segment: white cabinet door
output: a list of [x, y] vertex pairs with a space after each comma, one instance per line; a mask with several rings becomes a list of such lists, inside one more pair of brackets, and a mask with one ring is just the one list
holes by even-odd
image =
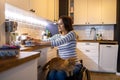
[[116, 24], [116, 5], [117, 7], [116, 3], [116, 0], [74, 0], [74, 24]]
[[35, 10], [35, 14], [39, 16], [47, 19], [50, 20], [54, 21], [55, 18], [57, 21], [58, 17], [58, 9], [59, 11], [58, 6], [58, 0], [30, 0], [30, 8]]
[[78, 42], [77, 45], [77, 49], [79, 49], [80, 53], [77, 54], [79, 54], [78, 57], [79, 58], [83, 60], [84, 62], [84, 64], [89, 70], [94, 71], [98, 71], [99, 69], [98, 70], [98, 65], [99, 51], [99, 43], [85, 42]]
[[118, 45], [100, 45], [100, 60], [99, 64], [101, 71], [108, 72], [116, 72], [117, 58], [118, 49]]
[[74, 0], [74, 24], [87, 24], [87, 0]]
[[102, 0], [74, 0], [74, 24], [100, 24], [101, 20], [101, 5], [100, 1]]
[[88, 18], [87, 16], [88, 22], [88, 24], [100, 24], [101, 22], [101, 0], [88, 0], [87, 5], [88, 10], [87, 8], [88, 12], [87, 13]]
[[47, 61], [47, 54], [48, 48], [43, 48], [41, 49], [35, 50], [36, 52], [40, 52], [40, 56], [38, 60], [38, 66], [43, 66]]
[[25, 10], [29, 10], [29, 0], [6, 0], [6, 2], [12, 5]]
[[46, 18], [47, 18], [47, 9], [48, 11], [47, 4], [48, 6], [47, 0], [30, 0], [30, 8], [35, 10], [35, 14], [41, 17]]
[[101, 11], [102, 15], [102, 23], [105, 24], [116, 24], [116, 8], [117, 10], [116, 5], [117, 7], [116, 2], [118, 0], [100, 0], [102, 1], [101, 5], [102, 3], [102, 11], [101, 9], [102, 13]]
[[5, 38], [6, 37], [5, 30], [5, 26], [4, 28], [5, 24], [4, 26], [5, 18], [5, 0], [0, 0], [0, 46], [6, 43], [4, 42], [6, 41]]

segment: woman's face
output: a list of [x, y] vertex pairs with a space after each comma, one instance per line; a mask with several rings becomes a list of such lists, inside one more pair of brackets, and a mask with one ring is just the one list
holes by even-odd
[[64, 25], [63, 21], [61, 20], [63, 19], [59, 19], [58, 22], [58, 30], [59, 32], [63, 32], [66, 31]]

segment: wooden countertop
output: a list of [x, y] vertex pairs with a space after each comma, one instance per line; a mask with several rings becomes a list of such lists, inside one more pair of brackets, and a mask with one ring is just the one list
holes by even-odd
[[108, 40], [79, 40], [76, 42], [97, 42], [101, 44], [118, 44], [118, 41]]
[[40, 57], [40, 52], [20, 52], [19, 56], [15, 58], [4, 59], [0, 59], [0, 72], [7, 70], [16, 66], [20, 65], [29, 61], [37, 58]]
[[46, 46], [42, 45], [40, 46], [33, 46], [29, 47], [27, 46], [23, 46], [21, 49], [21, 51], [33, 51], [39, 49], [46, 48], [50, 46]]

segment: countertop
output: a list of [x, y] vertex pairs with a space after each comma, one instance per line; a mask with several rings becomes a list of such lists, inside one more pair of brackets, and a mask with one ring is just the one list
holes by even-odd
[[29, 61], [37, 58], [40, 57], [40, 52], [20, 52], [18, 57], [10, 58], [4, 59], [0, 59], [0, 72], [7, 70], [16, 66], [20, 65]]
[[50, 47], [51, 46], [47, 46], [41, 45], [39, 46], [23, 46], [19, 49], [22, 51], [33, 51], [39, 49]]
[[20, 47], [20, 52], [18, 57], [7, 58], [5, 59], [0, 59], [0, 72], [7, 70], [14, 67], [22, 64], [34, 59], [38, 57], [40, 57], [40, 52], [34, 52], [32, 51], [39, 49], [46, 48], [49, 46], [26, 46], [22, 45], [21, 49]]
[[97, 42], [101, 44], [118, 44], [118, 41], [110, 40], [79, 40], [76, 42]]

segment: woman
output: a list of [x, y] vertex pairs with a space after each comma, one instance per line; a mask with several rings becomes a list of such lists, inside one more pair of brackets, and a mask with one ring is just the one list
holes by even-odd
[[[77, 40], [75, 32], [73, 30], [72, 23], [73, 23], [71, 18], [67, 16], [61, 16], [58, 21], [58, 29], [60, 33], [61, 34], [57, 34], [50, 38], [46, 40], [43, 40], [45, 41], [39, 43], [39, 45], [43, 45], [56, 46], [58, 47], [58, 56], [63, 59], [67, 59], [73, 57], [77, 58], [76, 57], [76, 38]], [[65, 80], [66, 76], [67, 77], [64, 71], [58, 71], [52, 70], [54, 71], [50, 71], [48, 76], [48, 80]]]

